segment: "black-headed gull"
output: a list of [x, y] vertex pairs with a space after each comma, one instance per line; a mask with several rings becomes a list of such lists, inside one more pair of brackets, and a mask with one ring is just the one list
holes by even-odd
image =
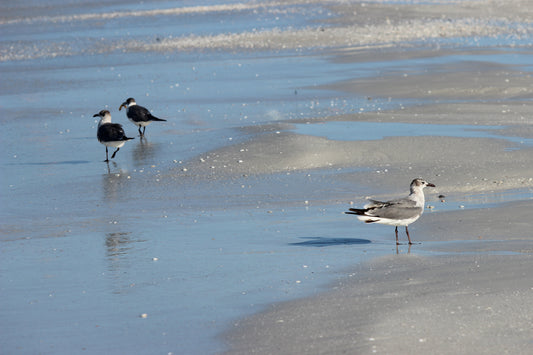
[[133, 139], [126, 136], [124, 131], [121, 125], [116, 123], [111, 123], [111, 116], [109, 110], [102, 110], [92, 117], [100, 117], [100, 119], [97, 130], [97, 135], [98, 141], [102, 144], [106, 146], [106, 158], [105, 162], [109, 162], [108, 155], [108, 147], [112, 147], [117, 148], [110, 158], [114, 158], [119, 149], [124, 145], [126, 141]]
[[[119, 108], [119, 112], [124, 106], [126, 109], [126, 114], [129, 120], [138, 127], [138, 130], [141, 137], [144, 137], [144, 133], [147, 125], [154, 121], [166, 121], [165, 119], [161, 119], [156, 117], [152, 115], [150, 111], [144, 107], [137, 105], [134, 98], [129, 98], [124, 102], [123, 102]], [[143, 131], [141, 133], [141, 127], [143, 127]]]

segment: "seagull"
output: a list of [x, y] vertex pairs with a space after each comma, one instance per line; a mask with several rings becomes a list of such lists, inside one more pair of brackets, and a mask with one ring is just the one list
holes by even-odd
[[367, 223], [377, 223], [395, 226], [396, 244], [399, 245], [398, 238], [398, 226], [405, 226], [406, 233], [411, 246], [412, 242], [408, 230], [408, 225], [416, 221], [422, 214], [424, 210], [425, 200], [423, 189], [427, 186], [432, 187], [436, 186], [420, 178], [415, 178], [410, 185], [410, 193], [407, 197], [384, 202], [369, 199], [369, 203], [366, 204], [363, 209], [350, 208], [345, 214], [356, 214], [358, 219]]
[[[120, 105], [119, 112], [122, 108], [122, 107], [126, 108], [126, 113], [129, 120], [138, 127], [138, 130], [141, 137], [143, 137], [147, 125], [154, 121], [166, 121], [165, 119], [161, 119], [156, 117], [151, 114], [149, 110], [144, 107], [137, 105], [134, 98], [129, 98]], [[143, 127], [143, 131], [141, 133], [141, 127]]]
[[117, 147], [116, 151], [113, 153], [111, 158], [114, 158], [119, 149], [124, 145], [126, 141], [133, 139], [126, 136], [124, 131], [121, 125], [116, 123], [111, 123], [111, 116], [109, 110], [102, 110], [98, 113], [93, 115], [93, 117], [101, 117], [98, 125], [97, 134], [98, 141], [102, 144], [106, 146], [106, 158], [105, 162], [109, 162], [108, 155], [108, 147]]

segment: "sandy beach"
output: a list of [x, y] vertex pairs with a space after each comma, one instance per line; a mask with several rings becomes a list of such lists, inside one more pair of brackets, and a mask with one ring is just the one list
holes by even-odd
[[[402, 246], [399, 251], [403, 255], [384, 257], [347, 271], [349, 277], [330, 286], [334, 290], [310, 299], [271, 306], [265, 312], [235, 324], [235, 329], [227, 337], [232, 345], [230, 354], [357, 353], [414, 353], [467, 354], [478, 352], [490, 354], [512, 353], [527, 354], [533, 349], [532, 317], [533, 277], [527, 272], [533, 250], [529, 219], [533, 210], [533, 202], [530, 197], [523, 201], [466, 210], [457, 201], [464, 195], [480, 194], [476, 197], [482, 200], [484, 194], [499, 193], [504, 196], [514, 190], [524, 191], [528, 197], [533, 184], [531, 162], [532, 148], [508, 149], [515, 145], [499, 139], [474, 139], [439, 137], [392, 137], [379, 141], [333, 143], [323, 138], [300, 137], [296, 139], [276, 137], [274, 146], [255, 141], [259, 146], [244, 145], [247, 152], [274, 149], [291, 152], [286, 160], [279, 158], [265, 165], [269, 169], [302, 169], [315, 168], [316, 160], [335, 167], [372, 165], [385, 173], [361, 172], [338, 174], [352, 184], [387, 186], [387, 193], [378, 196], [388, 198], [392, 189], [402, 191], [401, 182], [409, 181], [410, 176], [426, 176], [437, 184], [436, 192], [428, 191], [431, 195], [443, 194], [457, 204], [455, 210], [436, 213], [428, 212], [413, 226], [423, 245]], [[439, 105], [432, 113], [428, 107], [376, 114], [356, 115], [363, 120], [397, 120], [407, 122], [414, 117], [427, 123], [441, 124], [444, 117], [450, 116], [464, 123], [479, 124], [479, 111], [495, 116], [508, 109], [518, 119], [532, 115], [521, 103], [500, 105]], [[225, 148], [216, 155], [221, 163], [230, 165], [224, 157], [234, 155]], [[447, 203], [436, 200], [427, 205], [437, 210]], [[529, 137], [527, 118], [522, 137]], [[496, 120], [489, 124], [507, 125], [508, 121]], [[373, 226], [368, 226], [364, 233], [372, 233]], [[391, 242], [393, 238], [393, 227], [389, 228]], [[469, 203], [479, 204], [475, 197]]]
[[[183, 3], [115, 1], [80, 4], [63, 1], [0, 4], [0, 56], [2, 124], [0, 235], [0, 319], [5, 326], [0, 333], [0, 350], [10, 354], [157, 354], [337, 354], [341, 353], [530, 354], [533, 350], [533, 243], [530, 220], [533, 213], [533, 104], [532, 65], [533, 11], [528, 0], [364, 1], [293, 0], [284, 2], [187, 1]], [[394, 227], [364, 224], [342, 212], [371, 198], [383, 200], [407, 195], [410, 180], [421, 176], [437, 186], [426, 190], [426, 212], [409, 229], [415, 244], [395, 246]], [[106, 108], [132, 139], [106, 164], [104, 146], [97, 142], [95, 113]], [[152, 123], [142, 140], [119, 106], [129, 96], [167, 122]]]
[[385, 257], [351, 270], [352, 277], [332, 287], [332, 291], [314, 298], [273, 306], [266, 312], [240, 322], [236, 326], [243, 330], [231, 334], [229, 338], [234, 346], [231, 354], [280, 354], [303, 353], [315, 354], [334, 353], [402, 353], [470, 354], [476, 352], [487, 354], [499, 354], [503, 353], [528, 354], [531, 350], [532, 298], [531, 278], [525, 269], [531, 262], [531, 243], [525, 243], [528, 247], [512, 257], [497, 255], [480, 255], [479, 249], [472, 255], [438, 256], [424, 257], [411, 254]]
[[[285, 146], [286, 137], [279, 137], [271, 149], [290, 152], [289, 162], [279, 158], [265, 165], [270, 169], [303, 169], [315, 167], [316, 161], [335, 167], [372, 166], [373, 172], [340, 173], [339, 177], [353, 184], [377, 185], [387, 190], [378, 197], [391, 198], [390, 190], [399, 191], [412, 176], [423, 176], [437, 184], [436, 191], [429, 194], [441, 194], [456, 201], [460, 195], [475, 195], [482, 200], [484, 194], [499, 192], [504, 196], [514, 190], [528, 191], [526, 200], [464, 210], [462, 203], [457, 210], [425, 214], [416, 225], [416, 234], [424, 240], [421, 245], [401, 246], [397, 254], [379, 258], [347, 270], [345, 278], [330, 285], [330, 291], [307, 299], [272, 305], [263, 312], [235, 323], [233, 330], [225, 334], [232, 348], [227, 354], [311, 354], [372, 353], [395, 354], [431, 353], [436, 354], [527, 354], [533, 352], [533, 278], [528, 271], [532, 261], [533, 244], [529, 219], [533, 210], [530, 194], [533, 182], [532, 146], [498, 139], [478, 139], [422, 136], [418, 137], [387, 137], [378, 141], [333, 142], [325, 137], [300, 137]], [[493, 63], [489, 61], [435, 65], [421, 73], [393, 72], [381, 76], [343, 81], [328, 85], [329, 89], [376, 97], [414, 99], [421, 104], [394, 110], [350, 114], [305, 122], [312, 125], [326, 125], [332, 121], [394, 122], [445, 125], [459, 124], [498, 126], [508, 135], [531, 139], [532, 107], [528, 103], [531, 94], [530, 75], [521, 71], [515, 72], [516, 66]], [[428, 56], [471, 55], [468, 48], [456, 52], [415, 50], [409, 51], [382, 50], [378, 55], [388, 58], [413, 58]], [[335, 62], [356, 61], [373, 56], [363, 50], [337, 54]], [[437, 210], [448, 202], [433, 201], [429, 205]], [[517, 17], [520, 6], [504, 9]], [[229, 150], [220, 151], [220, 159], [226, 163]], [[489, 5], [482, 10], [492, 14], [498, 10]], [[262, 144], [258, 150], [246, 145], [246, 151], [266, 151]]]

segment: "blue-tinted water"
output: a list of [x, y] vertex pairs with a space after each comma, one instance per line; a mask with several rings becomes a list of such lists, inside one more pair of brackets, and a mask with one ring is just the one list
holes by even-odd
[[[207, 35], [319, 26], [323, 19], [332, 17], [325, 4], [277, 5], [262, 9], [214, 11], [215, 4], [257, 4], [237, 1], [129, 2], [27, 1], [4, 2], [0, 6], [0, 98], [1, 116], [0, 255], [0, 322], [10, 325], [0, 332], [0, 349], [7, 353], [75, 353], [198, 354], [224, 351], [224, 345], [217, 336], [239, 318], [265, 308], [268, 304], [312, 294], [336, 277], [343, 277], [342, 269], [373, 256], [396, 252], [389, 227], [378, 226], [372, 233], [342, 213], [354, 194], [361, 195], [365, 186], [332, 185], [332, 171], [210, 180], [191, 171], [187, 178], [173, 179], [171, 172], [210, 150], [255, 137], [241, 128], [286, 121], [392, 108], [413, 103], [408, 100], [368, 100], [363, 96], [316, 89], [322, 85], [354, 77], [367, 77], [409, 67], [413, 72], [435, 64], [478, 59], [530, 69], [530, 54], [502, 49], [502, 54], [458, 55], [394, 61], [374, 60], [358, 63], [337, 63], [330, 61], [328, 50], [313, 50], [310, 45], [284, 51], [214, 50], [200, 46]], [[337, 139], [379, 139], [386, 135], [417, 135], [442, 134], [466, 137], [500, 137], [493, 127], [329, 122], [318, 125], [296, 125], [295, 132]], [[168, 122], [147, 127], [147, 139], [129, 141], [109, 165], [102, 162], [105, 148], [96, 141], [94, 113], [106, 107], [129, 134], [137, 131], [117, 107], [130, 95]], [[524, 44], [530, 40], [496, 36], [488, 38], [441, 39], [437, 42], [454, 46]], [[145, 44], [188, 35], [196, 48], [188, 51], [152, 51]], [[142, 11], [206, 5], [206, 9], [187, 15], [151, 15]], [[518, 198], [494, 196], [498, 203]], [[123, 45], [142, 41], [137, 50]]]
[[489, 138], [504, 139], [514, 143], [532, 145], [533, 140], [516, 137], [506, 136], [498, 134], [498, 130], [506, 127], [494, 126], [470, 125], [423, 124], [398, 123], [382, 122], [357, 122], [335, 121], [329, 121], [327, 122], [312, 124], [297, 124], [295, 130], [296, 133], [307, 135], [319, 136], [334, 140], [348, 141], [367, 140], [379, 140], [393, 136], [431, 136], [454, 137]]

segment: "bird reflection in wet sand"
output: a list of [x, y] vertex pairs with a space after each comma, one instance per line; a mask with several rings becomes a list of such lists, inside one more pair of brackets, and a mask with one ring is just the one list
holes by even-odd
[[[107, 175], [110, 175], [111, 174], [111, 166], [114, 168], [115, 169], [119, 168], [118, 167], [117, 163], [113, 161], [111, 162], [110, 162], [108, 160], [107, 165]], [[111, 163], [111, 165], [110, 167], [110, 163]]]
[[408, 229], [408, 225], [416, 221], [423, 213], [425, 205], [425, 198], [423, 190], [426, 187], [435, 187], [435, 185], [420, 178], [412, 180], [410, 187], [410, 193], [407, 197], [384, 202], [369, 199], [369, 203], [365, 205], [363, 209], [350, 208], [346, 213], [356, 215], [358, 219], [367, 223], [377, 223], [395, 226], [396, 244], [399, 245], [398, 236], [398, 226], [405, 226], [406, 233], [410, 244], [412, 244]]
[[129, 239], [130, 232], [118, 232], [114, 233], [107, 233], [105, 242], [107, 250], [107, 254], [109, 258], [114, 258], [126, 253], [133, 247], [130, 245], [132, 242], [130, 238]]
[[132, 156], [134, 161], [138, 167], [143, 166], [148, 163], [152, 165], [157, 158], [157, 152], [161, 149], [161, 144], [157, 143], [151, 143], [145, 136], [143, 139], [139, 140], [137, 144], [134, 145], [133, 150], [133, 154]]
[[132, 185], [130, 176], [127, 170], [119, 169], [114, 169], [113, 168], [114, 172], [112, 172], [108, 165], [108, 172], [102, 175], [102, 201], [108, 202], [127, 201], [134, 188]]
[[[401, 252], [399, 248], [400, 245], [397, 242], [396, 247], [396, 254], [399, 255], [401, 254]], [[410, 254], [411, 250], [412, 244], [408, 244], [408, 249], [406, 253], [404, 254]]]
[[135, 257], [133, 256], [138, 243], [143, 242], [142, 240], [133, 238], [132, 232], [126, 232], [118, 230], [119, 231], [107, 233], [105, 235], [106, 259], [108, 263], [108, 270], [107, 277], [112, 281], [112, 292], [115, 294], [122, 294], [131, 290], [135, 285], [130, 272], [135, 264]]

